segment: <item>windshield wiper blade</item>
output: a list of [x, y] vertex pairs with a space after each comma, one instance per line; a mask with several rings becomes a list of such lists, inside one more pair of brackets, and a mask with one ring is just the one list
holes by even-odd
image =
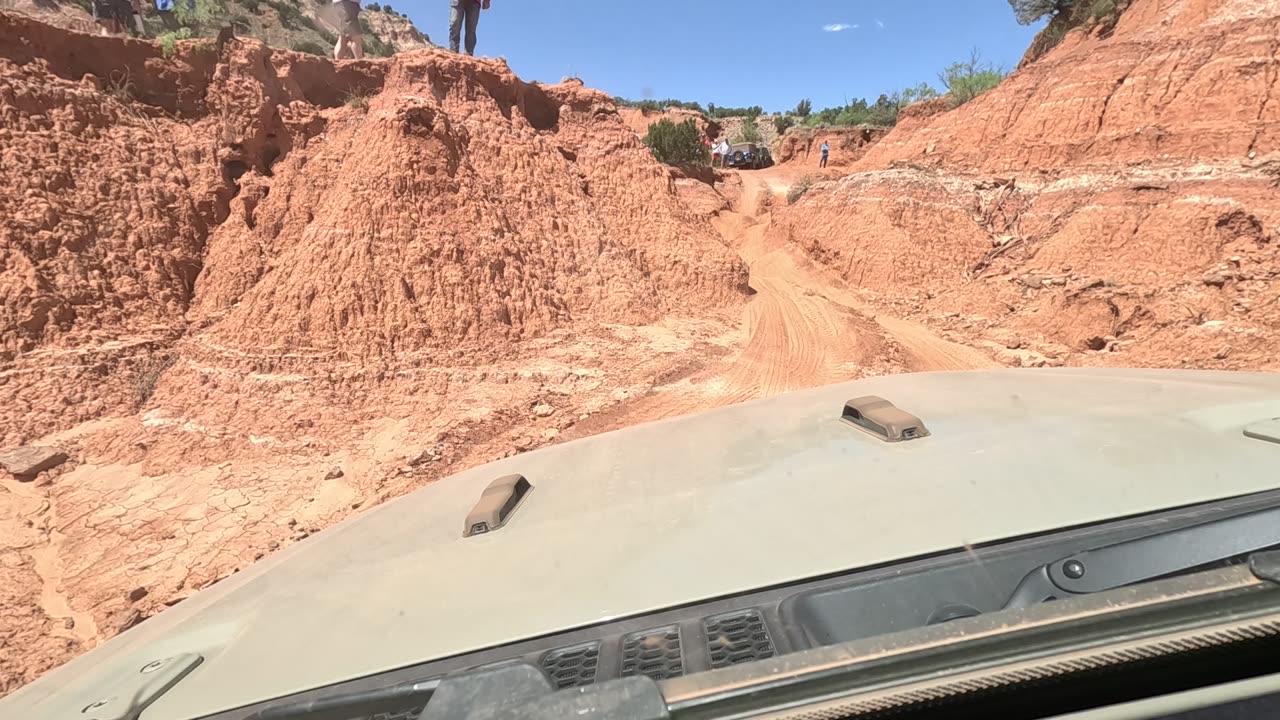
[[369, 716], [381, 713], [397, 713], [412, 707], [424, 707], [441, 682], [440, 677], [373, 690], [346, 693], [318, 699], [290, 702], [263, 709], [251, 717], [255, 720], [348, 720], [354, 716]]
[[1138, 538], [1084, 551], [1039, 567], [1024, 577], [1006, 603], [1005, 608], [1019, 608], [1066, 597], [1102, 591], [1191, 570], [1215, 562], [1227, 560], [1280, 545], [1280, 506], [1164, 531]]

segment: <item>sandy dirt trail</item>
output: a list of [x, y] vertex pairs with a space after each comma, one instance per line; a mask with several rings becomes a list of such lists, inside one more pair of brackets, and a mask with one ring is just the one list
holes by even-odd
[[608, 413], [588, 425], [592, 433], [779, 394], [864, 377], [872, 365], [885, 366], [887, 356], [900, 358], [890, 370], [931, 371], [1001, 367], [997, 362], [976, 349], [945, 340], [918, 323], [879, 313], [846, 288], [841, 281], [793, 249], [769, 238], [770, 214], [768, 207], [784, 201], [791, 182], [784, 175], [768, 170], [740, 173], [745, 188], [734, 210], [721, 212], [712, 222], [730, 247], [735, 248], [750, 267], [750, 285], [756, 292], [744, 311], [741, 324], [742, 350], [738, 355]]

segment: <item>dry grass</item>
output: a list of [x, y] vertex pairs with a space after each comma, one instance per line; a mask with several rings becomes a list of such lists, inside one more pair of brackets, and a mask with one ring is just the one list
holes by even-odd
[[135, 367], [135, 374], [134, 385], [136, 406], [139, 410], [146, 406], [155, 391], [162, 376], [176, 361], [176, 355], [169, 352], [157, 352], [143, 358]]
[[795, 183], [790, 187], [787, 193], [787, 201], [789, 205], [795, 204], [812, 186], [815, 181], [814, 176], [806, 176]]

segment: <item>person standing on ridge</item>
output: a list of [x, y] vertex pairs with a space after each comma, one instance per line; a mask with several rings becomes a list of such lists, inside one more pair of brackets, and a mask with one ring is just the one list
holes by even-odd
[[360, 5], [359, 0], [333, 0], [332, 4], [338, 9], [338, 37], [334, 52], [335, 60], [341, 59], [343, 54], [349, 46], [353, 58], [360, 60], [363, 56], [363, 30], [359, 21]]
[[114, 37], [125, 37], [132, 12], [131, 0], [93, 0], [93, 16], [101, 28], [101, 34]]
[[142, 4], [141, 0], [131, 0], [131, 18], [133, 22], [133, 29], [137, 37], [145, 37], [146, 32], [142, 16]]
[[490, 9], [490, 0], [451, 0], [450, 31], [450, 47], [453, 52], [458, 53], [459, 49], [464, 21], [466, 29], [465, 47], [468, 55], [473, 56], [477, 42], [476, 33], [481, 11]]
[[820, 147], [821, 152], [820, 163], [820, 168], [825, 168], [827, 167], [829, 151], [829, 144], [825, 139]]

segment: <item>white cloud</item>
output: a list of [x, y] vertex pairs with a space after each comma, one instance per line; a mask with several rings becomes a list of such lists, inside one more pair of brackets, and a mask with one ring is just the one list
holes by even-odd
[[879, 28], [884, 30], [885, 26], [884, 22], [876, 18], [875, 22], [878, 27]]
[[858, 29], [860, 25], [854, 24], [834, 23], [823, 26], [823, 30], [827, 32], [839, 32], [850, 29]]

